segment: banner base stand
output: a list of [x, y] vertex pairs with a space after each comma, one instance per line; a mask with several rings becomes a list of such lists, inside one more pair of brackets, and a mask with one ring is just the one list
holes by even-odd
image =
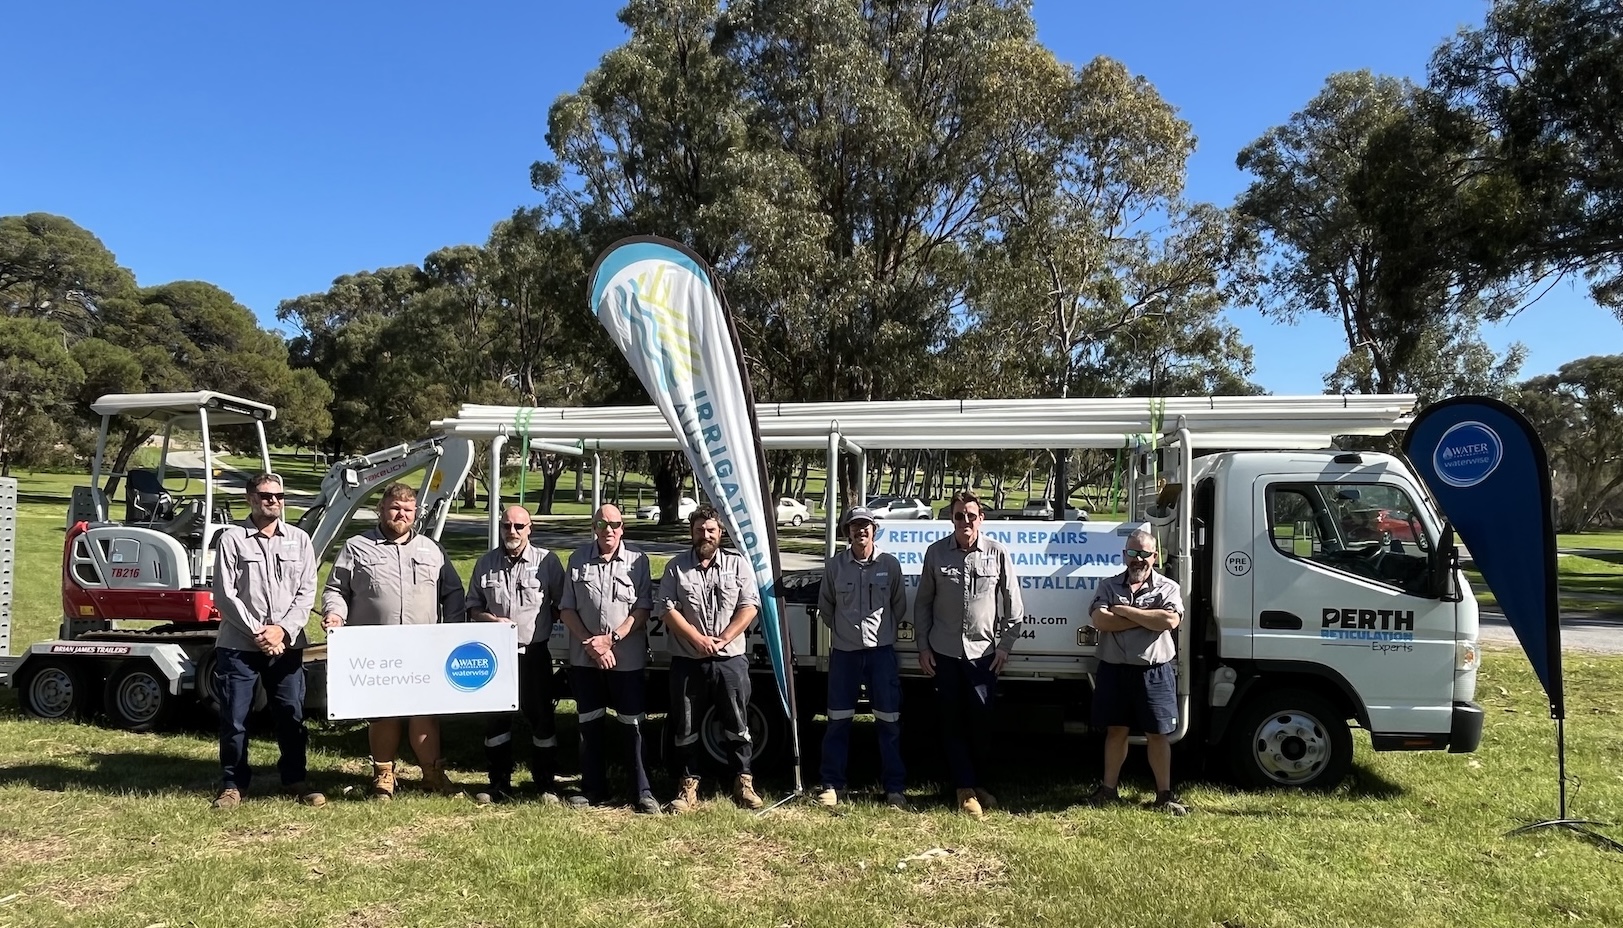
[[1588, 826], [1605, 826], [1609, 823], [1590, 820], [1582, 820], [1560, 818], [1531, 823], [1518, 827], [1506, 833], [1506, 837], [1545, 828], [1563, 828], [1581, 836], [1604, 849], [1623, 852], [1623, 843], [1604, 835]]
[[1564, 715], [1558, 713], [1553, 716], [1556, 723], [1558, 764], [1559, 800], [1558, 818], [1535, 822], [1518, 827], [1506, 833], [1505, 837], [1545, 828], [1562, 828], [1582, 836], [1603, 849], [1623, 852], [1623, 843], [1593, 830], [1590, 826], [1609, 827], [1609, 823], [1590, 820], [1572, 819], [1568, 817], [1567, 775], [1565, 761]]
[[803, 790], [798, 787], [781, 799], [755, 813], [756, 817], [763, 817], [769, 813], [787, 804], [796, 799], [801, 798], [804, 794]]

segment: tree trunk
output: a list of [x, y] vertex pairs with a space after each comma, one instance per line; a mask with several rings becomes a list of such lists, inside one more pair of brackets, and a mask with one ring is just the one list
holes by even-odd
[[675, 525], [680, 522], [677, 511], [679, 501], [682, 476], [678, 468], [678, 454], [667, 452], [658, 456], [652, 477], [655, 486], [656, 502], [659, 507], [658, 525]]
[[106, 486], [106, 496], [110, 500], [116, 497], [122, 478], [136, 450], [156, 433], [136, 427], [126, 427], [120, 431], [118, 450], [111, 465], [105, 467], [103, 473], [112, 475]]

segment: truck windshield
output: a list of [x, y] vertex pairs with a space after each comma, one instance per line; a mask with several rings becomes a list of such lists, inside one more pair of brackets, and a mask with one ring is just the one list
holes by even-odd
[[1267, 508], [1272, 544], [1279, 553], [1417, 593], [1423, 588], [1432, 542], [1409, 494], [1400, 487], [1384, 484], [1354, 483], [1291, 483], [1271, 484], [1267, 491]]

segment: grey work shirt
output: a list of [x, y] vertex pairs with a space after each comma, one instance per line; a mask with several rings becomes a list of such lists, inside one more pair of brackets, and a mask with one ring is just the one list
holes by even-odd
[[317, 560], [308, 533], [277, 519], [268, 537], [250, 520], [223, 528], [216, 536], [212, 583], [214, 601], [222, 620], [217, 643], [219, 647], [257, 652], [254, 636], [272, 623], [285, 629], [287, 648], [301, 648], [309, 645], [305, 629], [315, 598]]
[[[1150, 580], [1135, 591], [1130, 587], [1126, 572], [1100, 581], [1088, 610], [1090, 617], [1096, 609], [1117, 605], [1128, 605], [1141, 609], [1165, 609], [1182, 616], [1184, 611], [1178, 583], [1151, 569]], [[1175, 645], [1172, 630], [1158, 631], [1141, 627], [1115, 632], [1100, 631], [1096, 655], [1101, 662], [1141, 666], [1165, 663], [1175, 658]]]
[[925, 551], [914, 608], [914, 622], [919, 643], [934, 653], [955, 658], [978, 659], [994, 649], [1011, 651], [1019, 638], [1023, 622], [1023, 603], [1012, 560], [1003, 546], [981, 532], [973, 548], [962, 550], [953, 534], [936, 541]]
[[[690, 548], [671, 559], [662, 578], [657, 599], [662, 612], [677, 611], [704, 636], [720, 636], [730, 623], [739, 608], [748, 605], [759, 607], [760, 597], [755, 579], [745, 559], [732, 550], [718, 549], [708, 567], [701, 567], [694, 549]], [[678, 635], [668, 634], [667, 639], [671, 655], [698, 659], [703, 657]], [[717, 653], [720, 658], [745, 654], [745, 634], [740, 634]]]
[[906, 593], [900, 564], [894, 555], [876, 551], [868, 560], [858, 560], [848, 548], [827, 559], [819, 596], [819, 618], [832, 632], [834, 650], [851, 651], [895, 645], [898, 623], [904, 619], [906, 612]]
[[551, 633], [562, 593], [563, 569], [559, 558], [549, 550], [527, 544], [517, 557], [510, 556], [503, 547], [490, 550], [477, 561], [471, 574], [466, 599], [467, 612], [487, 612], [497, 617], [512, 620], [517, 627], [517, 641], [521, 651], [533, 643], [546, 644]]
[[[637, 610], [652, 611], [652, 584], [650, 563], [643, 553], [621, 543], [610, 556], [599, 554], [597, 542], [593, 541], [572, 551], [567, 562], [567, 574], [563, 587], [561, 608], [574, 610], [591, 636], [607, 635], [619, 628]], [[616, 671], [640, 671], [646, 667], [648, 647], [647, 622], [612, 646]], [[583, 643], [572, 632], [569, 636], [569, 661], [572, 666], [597, 667], [586, 653]]]
[[437, 541], [413, 532], [396, 542], [387, 541], [376, 527], [346, 541], [333, 566], [323, 591], [322, 612], [339, 615], [347, 625], [383, 625], [451, 623], [465, 621], [465, 599], [461, 582]]

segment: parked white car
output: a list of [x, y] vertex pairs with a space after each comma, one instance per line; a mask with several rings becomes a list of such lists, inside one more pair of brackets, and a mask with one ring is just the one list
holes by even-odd
[[930, 505], [917, 498], [881, 496], [872, 498], [865, 504], [874, 514], [876, 518], [887, 519], [930, 519], [932, 514]]
[[803, 503], [792, 498], [785, 497], [778, 499], [776, 509], [776, 520], [778, 524], [789, 524], [793, 526], [798, 526], [810, 520], [811, 514], [807, 506]]
[[[1052, 515], [1052, 503], [1049, 499], [1033, 498], [1026, 503], [1021, 512], [1022, 518], [1041, 519], [1049, 519]], [[1064, 519], [1068, 521], [1086, 521], [1088, 517], [1088, 512], [1072, 507], [1066, 507]]]
[[[699, 502], [686, 496], [679, 498], [677, 509], [677, 517], [679, 521], [686, 520], [697, 507]], [[660, 517], [660, 507], [656, 504], [650, 504], [637, 508], [636, 517], [641, 520], [650, 520], [657, 521]]]

